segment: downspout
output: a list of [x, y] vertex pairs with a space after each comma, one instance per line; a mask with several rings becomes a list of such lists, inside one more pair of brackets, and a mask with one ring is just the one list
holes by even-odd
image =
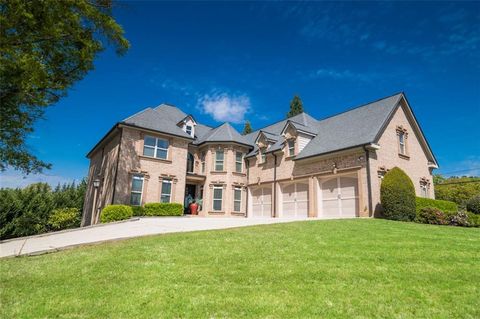
[[373, 211], [372, 196], [371, 178], [370, 165], [370, 159], [369, 150], [365, 147], [366, 162], [367, 168], [366, 166], [367, 177], [367, 181], [368, 199], [369, 217], [373, 217], [374, 213]]
[[246, 211], [245, 218], [249, 217], [248, 216], [248, 212], [249, 208], [248, 204], [249, 194], [249, 189], [248, 185], [249, 177], [249, 159], [246, 160], [247, 177], [246, 190], [247, 188], [246, 201]]
[[276, 213], [276, 177], [277, 159], [277, 155], [273, 153], [274, 159], [274, 170], [273, 187], [273, 217], [275, 218], [277, 214]]
[[120, 128], [121, 131], [120, 132], [119, 147], [117, 157], [116, 169], [114, 179], [114, 186], [113, 191], [111, 204], [113, 205], [116, 191], [117, 183], [117, 178], [119, 165], [119, 161], [121, 150], [122, 139], [123, 133], [123, 128]]

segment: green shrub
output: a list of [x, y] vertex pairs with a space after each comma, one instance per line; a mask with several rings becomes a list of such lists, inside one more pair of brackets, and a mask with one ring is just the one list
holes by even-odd
[[133, 216], [145, 216], [145, 212], [143, 207], [141, 206], [131, 206], [133, 212]]
[[49, 217], [48, 222], [48, 226], [49, 224], [51, 230], [59, 230], [77, 227], [81, 226], [80, 225], [80, 211], [76, 208], [62, 208], [60, 209], [55, 209]]
[[449, 218], [449, 224], [453, 226], [460, 226], [467, 227], [471, 226], [469, 222], [469, 217], [466, 212], [460, 211], [455, 214], [452, 214]]
[[416, 208], [417, 214], [422, 208], [429, 207], [433, 207], [445, 212], [446, 211], [456, 212], [458, 211], [458, 207], [456, 203], [454, 202], [442, 200], [429, 199], [429, 198], [416, 197]]
[[466, 207], [469, 212], [473, 212], [475, 214], [480, 214], [480, 195], [473, 197], [466, 202]]
[[183, 215], [183, 205], [182, 205], [178, 203], [149, 203], [145, 204], [144, 209], [145, 216], [179, 216]]
[[471, 227], [480, 227], [480, 214], [476, 214], [472, 212], [466, 212], [466, 213], [468, 217], [468, 222]]
[[446, 225], [449, 224], [447, 217], [444, 212], [437, 208], [433, 207], [424, 207], [419, 210], [415, 219], [415, 222], [426, 224]]
[[126, 205], [108, 205], [102, 210], [100, 218], [101, 222], [104, 223], [123, 220], [130, 218], [133, 214], [133, 211], [131, 207]]
[[380, 194], [384, 217], [388, 219], [406, 221], [412, 221], [415, 219], [416, 215], [415, 191], [414, 186], [411, 180], [404, 171], [397, 167], [395, 167], [385, 174], [381, 186]]

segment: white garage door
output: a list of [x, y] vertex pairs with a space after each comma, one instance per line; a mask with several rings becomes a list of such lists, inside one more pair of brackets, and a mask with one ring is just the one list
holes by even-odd
[[352, 176], [339, 176], [321, 182], [321, 196], [322, 201], [321, 210], [319, 213], [319, 217], [340, 218], [349, 218], [358, 216], [359, 205], [358, 200], [358, 187], [357, 178]]
[[271, 217], [272, 197], [272, 191], [271, 187], [258, 187], [256, 188], [252, 188], [251, 192], [252, 200], [252, 206], [251, 217]]
[[282, 200], [281, 217], [308, 217], [308, 182], [298, 182], [294, 183], [288, 184], [282, 186]]

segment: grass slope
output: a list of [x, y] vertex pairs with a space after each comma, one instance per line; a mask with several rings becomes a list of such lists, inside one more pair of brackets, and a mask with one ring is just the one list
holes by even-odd
[[227, 318], [261, 317], [266, 318], [374, 318], [479, 318], [480, 246], [480, 229], [434, 226], [379, 220], [334, 220], [291, 223], [224, 230], [154, 236], [79, 248], [46, 255], [1, 260], [1, 318], [8, 318]]

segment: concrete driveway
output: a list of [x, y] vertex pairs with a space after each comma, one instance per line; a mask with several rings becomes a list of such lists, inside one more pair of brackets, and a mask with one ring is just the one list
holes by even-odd
[[265, 218], [266, 219], [244, 218], [209, 218], [175, 217], [148, 217], [144, 218], [137, 218], [125, 221], [107, 224], [101, 224], [87, 227], [44, 234], [7, 240], [0, 242], [0, 258], [4, 257], [26, 255], [33, 255], [63, 249], [69, 247], [93, 243], [157, 234], [205, 230], [222, 229], [255, 225], [288, 222], [302, 220], [308, 220], [304, 218], [299, 219]]

